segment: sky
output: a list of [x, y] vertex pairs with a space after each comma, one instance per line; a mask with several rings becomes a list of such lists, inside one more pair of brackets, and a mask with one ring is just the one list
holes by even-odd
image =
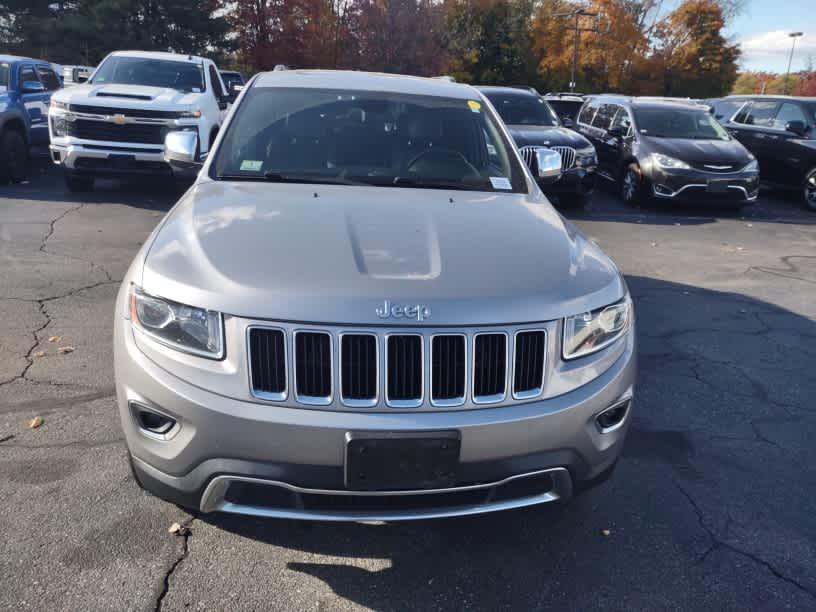
[[816, 66], [816, 0], [748, 0], [742, 13], [733, 19], [727, 33], [735, 40], [740, 42], [743, 53], [740, 63], [741, 68], [745, 70], [763, 70], [783, 73], [786, 69], [792, 41], [788, 34], [794, 31], [804, 32], [803, 36], [797, 39], [791, 70], [796, 71], [806, 69], [808, 56], [812, 57], [814, 66]]

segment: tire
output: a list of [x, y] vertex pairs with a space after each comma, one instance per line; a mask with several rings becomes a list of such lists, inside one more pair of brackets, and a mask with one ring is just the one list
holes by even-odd
[[68, 190], [73, 193], [83, 193], [92, 191], [94, 186], [94, 178], [92, 177], [74, 175], [66, 173], [65, 176], [65, 183]]
[[812, 168], [807, 175], [804, 183], [803, 190], [804, 203], [806, 208], [811, 211], [816, 212], [816, 168]]
[[3, 131], [0, 135], [0, 184], [14, 183], [18, 183], [26, 179], [28, 167], [28, 151], [27, 146], [22, 134], [17, 129], [10, 129]]
[[645, 194], [644, 183], [641, 169], [637, 163], [633, 162], [626, 167], [621, 175], [620, 186], [620, 196], [624, 203], [631, 205], [637, 205], [643, 203], [645, 199]]

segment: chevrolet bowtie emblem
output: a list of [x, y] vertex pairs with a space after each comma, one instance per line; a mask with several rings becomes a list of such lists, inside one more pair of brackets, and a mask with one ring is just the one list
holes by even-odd
[[114, 123], [118, 125], [124, 125], [127, 121], [127, 119], [125, 115], [121, 114], [115, 114], [110, 117], [110, 120]]

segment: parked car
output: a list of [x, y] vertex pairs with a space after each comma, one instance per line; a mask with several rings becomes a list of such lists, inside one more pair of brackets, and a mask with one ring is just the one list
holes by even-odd
[[170, 166], [164, 161], [164, 139], [172, 131], [187, 130], [197, 134], [200, 146], [199, 155], [206, 155], [212, 146], [223, 120], [229, 99], [215, 64], [207, 58], [161, 52], [117, 51], [107, 56], [87, 83], [64, 89], [52, 99], [50, 111], [51, 150], [53, 162], [63, 168], [67, 188], [72, 191], [86, 191], [92, 189], [95, 178], [105, 176], [171, 175]]
[[706, 107], [694, 104], [614, 96], [597, 96], [586, 102], [578, 116], [577, 129], [595, 145], [599, 159], [599, 175], [617, 184], [622, 199], [629, 204], [647, 200], [705, 202], [742, 206], [756, 200], [759, 186], [759, 166], [756, 159], [713, 118]]
[[[603, 252], [550, 206], [492, 108], [475, 88], [442, 80], [367, 73], [299, 70], [264, 73], [250, 81], [195, 181], [136, 256], [123, 282], [115, 306], [115, 373], [120, 416], [137, 482], [160, 496], [195, 510], [317, 520], [399, 520], [474, 514], [565, 499], [608, 476], [619, 457], [630, 421], [636, 365], [633, 305], [621, 273]], [[167, 156], [172, 163], [195, 164], [196, 132], [171, 132], [167, 138]], [[539, 148], [539, 175], [555, 179], [561, 171], [558, 154]]]
[[95, 68], [90, 66], [74, 65], [63, 66], [62, 72], [63, 82], [64, 86], [74, 85], [84, 83], [89, 79]]
[[50, 64], [44, 61], [23, 57], [0, 55], [0, 184], [23, 181], [27, 173], [29, 155], [31, 148], [48, 147], [47, 112], [50, 98], [53, 92], [60, 88], [60, 83]]
[[220, 73], [222, 80], [225, 86], [226, 91], [233, 101], [235, 100], [243, 87], [246, 81], [242, 73], [235, 71], [226, 71], [222, 70]]
[[553, 108], [565, 127], [572, 128], [579, 112], [586, 98], [583, 94], [551, 92], [543, 96], [546, 102]]
[[[762, 172], [762, 181], [772, 186], [798, 192], [807, 208], [816, 211], [816, 100], [812, 97], [753, 96], [738, 99], [740, 106], [723, 124], [729, 132], [757, 157]], [[725, 98], [721, 103], [721, 107], [732, 103], [732, 98]]]
[[588, 140], [576, 132], [564, 127], [555, 112], [541, 96], [527, 89], [483, 86], [478, 88], [488, 99], [502, 118], [527, 164], [535, 173], [536, 147], [546, 147], [559, 152], [562, 158], [562, 175], [559, 181], [541, 186], [545, 193], [556, 195], [565, 203], [584, 203], [595, 187], [596, 151]]

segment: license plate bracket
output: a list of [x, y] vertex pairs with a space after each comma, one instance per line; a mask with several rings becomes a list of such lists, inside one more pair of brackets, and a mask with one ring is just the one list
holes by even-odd
[[410, 490], [431, 489], [451, 487], [457, 483], [461, 442], [460, 431], [434, 431], [430, 432], [350, 432], [346, 433], [345, 484], [348, 490]]
[[707, 191], [710, 193], [726, 193], [728, 190], [729, 182], [726, 180], [710, 180], [707, 184]]

